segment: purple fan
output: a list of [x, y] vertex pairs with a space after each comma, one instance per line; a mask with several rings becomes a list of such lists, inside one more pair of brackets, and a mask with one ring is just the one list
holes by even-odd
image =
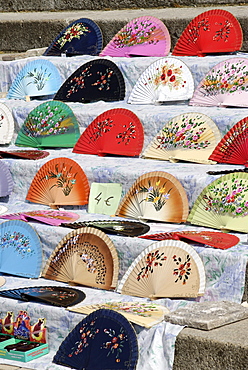
[[2, 161], [0, 161], [0, 197], [3, 197], [8, 195], [12, 192], [13, 188], [13, 180], [9, 169], [7, 165]]

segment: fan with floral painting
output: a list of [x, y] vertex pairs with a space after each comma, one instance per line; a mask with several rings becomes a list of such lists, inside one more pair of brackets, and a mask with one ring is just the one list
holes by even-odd
[[13, 189], [14, 185], [13, 179], [11, 173], [7, 164], [2, 161], [0, 161], [0, 197], [4, 197], [10, 195]]
[[49, 152], [41, 150], [31, 150], [27, 149], [23, 150], [19, 150], [13, 149], [15, 150], [9, 150], [9, 148], [6, 152], [6, 150], [0, 150], [0, 158], [8, 158], [21, 159], [36, 160], [44, 158], [48, 156], [49, 154]]
[[7, 105], [0, 103], [0, 144], [9, 144], [13, 136], [14, 132], [14, 120], [11, 112]]

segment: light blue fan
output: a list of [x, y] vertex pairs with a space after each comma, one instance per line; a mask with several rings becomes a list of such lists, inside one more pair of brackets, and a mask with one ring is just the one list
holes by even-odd
[[42, 246], [38, 235], [34, 229], [26, 222], [19, 220], [9, 220], [11, 221], [6, 221], [0, 224], [0, 271], [4, 273], [31, 278], [38, 278], [40, 274], [42, 262]]
[[51, 62], [45, 59], [39, 59], [28, 62], [17, 75], [11, 86], [7, 95], [7, 98], [12, 99], [22, 99], [27, 100], [27, 97], [33, 98], [38, 97], [52, 98], [59, 88], [61, 84], [61, 78], [58, 70], [55, 65]]
[[7, 164], [6, 164], [2, 161], [0, 161], [0, 197], [4, 197], [7, 196], [12, 192], [13, 188], [13, 181], [12, 176], [9, 169]]

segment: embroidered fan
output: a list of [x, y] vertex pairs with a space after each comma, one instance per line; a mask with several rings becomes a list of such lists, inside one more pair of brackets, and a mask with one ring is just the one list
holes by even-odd
[[223, 230], [233, 230], [241, 232], [248, 232], [247, 222], [248, 216], [248, 173], [235, 172], [237, 173], [232, 173], [222, 176], [215, 180], [203, 190], [196, 200], [190, 213], [188, 219], [188, 221], [192, 224], [200, 225]]
[[25, 199], [31, 202], [48, 205], [53, 208], [62, 205], [84, 205], [88, 203], [89, 190], [89, 185], [87, 177], [81, 167], [74, 161], [68, 158], [59, 157], [46, 162], [38, 171], [33, 179]]
[[13, 185], [14, 187], [12, 176], [9, 169], [8, 165], [6, 164], [2, 161], [0, 161], [0, 197], [4, 197], [10, 195], [13, 189]]
[[125, 82], [122, 73], [115, 63], [106, 59], [95, 59], [84, 64], [75, 71], [62, 85], [56, 94], [53, 100], [87, 103], [100, 100], [107, 101], [113, 101], [124, 100], [125, 94]]
[[21, 70], [17, 75], [12, 84], [7, 95], [7, 98], [12, 99], [27, 99], [27, 97], [43, 97], [45, 98], [53, 96], [57, 91], [61, 84], [61, 78], [58, 70], [53, 63], [48, 60], [44, 59], [36, 59], [28, 62]]
[[193, 96], [189, 103], [190, 105], [199, 106], [227, 106], [248, 107], [248, 85], [247, 81], [248, 71], [248, 59], [246, 58], [235, 57], [228, 59], [217, 64], [209, 71], [196, 88]]
[[29, 113], [22, 126], [18, 134], [15, 144], [20, 146], [39, 147], [37, 148], [48, 147], [73, 147], [77, 141], [80, 135], [79, 126], [78, 122], [71, 108], [65, 103], [58, 101], [48, 101], [41, 104], [35, 108]]
[[172, 52], [172, 55], [204, 56], [210, 53], [223, 53], [234, 52], [240, 50], [243, 42], [243, 36], [241, 27], [237, 19], [228, 11], [221, 9], [213, 9], [202, 13], [193, 19], [187, 26], [178, 40]]
[[11, 221], [6, 221], [0, 224], [0, 244], [1, 248], [0, 255], [0, 271], [9, 274], [32, 278], [38, 278], [40, 274], [42, 259], [42, 246], [38, 235], [32, 227], [28, 223], [18, 220], [9, 220]]
[[213, 150], [221, 138], [219, 130], [215, 123], [206, 115], [199, 113], [184, 113], [173, 118], [159, 131], [148, 146], [144, 151], [142, 156], [145, 158], [150, 158], [164, 160], [169, 160], [173, 162], [181, 160], [199, 163], [214, 163], [208, 159]]
[[87, 18], [81, 18], [71, 23], [65, 28], [63, 29], [46, 50], [43, 55], [48, 56], [61, 56], [62, 54], [66, 54], [66, 56], [82, 55], [86, 54], [91, 55], [98, 55], [102, 48], [102, 43], [103, 43], [101, 30], [97, 24], [92, 20]]
[[61, 344], [53, 359], [54, 363], [76, 369], [113, 370], [117, 369], [124, 370], [135, 370], [138, 357], [138, 345], [136, 333], [130, 322], [121, 314], [112, 310], [104, 309], [100, 309], [93, 312], [78, 323]]
[[130, 156], [137, 156], [140, 154], [143, 147], [144, 135], [143, 125], [137, 116], [131, 111], [127, 109], [117, 108], [106, 111], [95, 118], [82, 134], [73, 149], [73, 152], [87, 154], [96, 154], [101, 155], [110, 154]]
[[12, 114], [10, 110], [5, 104], [1, 103], [0, 104], [0, 144], [9, 144], [13, 136], [14, 132], [14, 120]]
[[110, 238], [104, 232], [90, 227], [74, 230], [66, 235], [57, 246], [48, 260], [42, 274], [44, 278], [76, 284], [86, 285], [103, 289], [110, 289], [115, 287], [117, 283], [119, 267], [118, 256], [116, 249]]
[[199, 256], [193, 247], [183, 242], [174, 240], [156, 242], [147, 247], [132, 263], [121, 280], [117, 290], [120, 294], [125, 294], [153, 299], [165, 297], [196, 297], [204, 294], [205, 286], [205, 273], [204, 266]]
[[134, 104], [156, 104], [174, 101], [184, 101], [189, 99], [192, 97], [194, 89], [194, 83], [192, 74], [186, 64], [179, 59], [172, 57], [165, 58], [161, 58], [154, 62], [149, 66], [148, 66], [138, 79], [132, 90], [127, 103]]
[[100, 54], [102, 56], [124, 57], [139, 56], [164, 56], [168, 54], [170, 50], [171, 42], [169, 31], [163, 22], [159, 19], [152, 16], [143, 16], [134, 19], [127, 23], [113, 38], [107, 45]]
[[12, 150], [4, 151], [0, 150], [0, 159], [1, 157], [4, 158], [27, 159], [34, 160], [41, 159], [47, 157], [49, 154], [49, 152], [40, 150]]
[[131, 187], [119, 205], [116, 215], [122, 217], [126, 217], [140, 219], [146, 219], [167, 222], [171, 222], [178, 223], [186, 221], [188, 214], [188, 201], [186, 193], [180, 182], [175, 177], [168, 173], [161, 171], [156, 171], [154, 172], [150, 172], [140, 176]]

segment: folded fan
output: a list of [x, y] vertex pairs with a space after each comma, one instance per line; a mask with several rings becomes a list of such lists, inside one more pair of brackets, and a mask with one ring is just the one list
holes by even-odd
[[7, 164], [6, 164], [2, 161], [0, 161], [0, 197], [4, 197], [10, 195], [13, 189], [14, 184], [13, 181], [11, 173]]
[[0, 157], [5, 158], [24, 159], [35, 160], [44, 158], [48, 156], [49, 154], [49, 152], [40, 150], [10, 150], [6, 151], [0, 150]]
[[10, 110], [5, 104], [1, 103], [0, 104], [0, 144], [9, 144], [13, 136], [14, 132], [14, 120], [12, 114]]

